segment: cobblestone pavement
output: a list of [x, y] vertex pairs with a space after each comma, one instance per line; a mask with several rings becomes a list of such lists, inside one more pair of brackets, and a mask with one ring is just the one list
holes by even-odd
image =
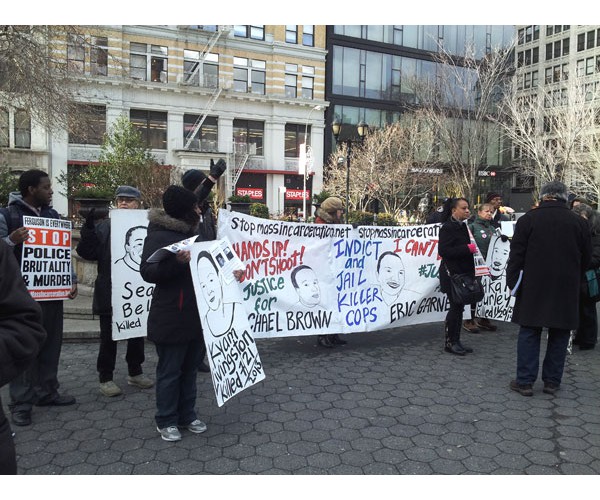
[[[575, 351], [568, 359], [561, 390], [554, 396], [543, 394], [541, 380], [536, 383], [533, 397], [523, 397], [507, 388], [515, 370], [516, 326], [501, 322], [498, 333], [464, 334], [463, 338], [476, 352], [463, 358], [442, 353], [442, 324], [412, 326], [391, 331], [347, 336], [349, 345], [328, 350], [316, 346], [315, 337], [257, 340], [267, 379], [218, 408], [208, 374], [198, 374], [198, 409], [209, 430], [198, 436], [183, 430], [183, 440], [172, 444], [161, 440], [154, 426], [154, 389], [143, 391], [127, 386], [123, 348], [121, 344], [115, 379], [125, 394], [111, 399], [99, 394], [95, 368], [97, 345], [92, 342], [65, 342], [60, 371], [61, 390], [77, 397], [78, 403], [71, 407], [35, 407], [31, 427], [15, 427], [19, 474], [488, 474], [599, 474], [600, 464], [600, 351]], [[153, 345], [147, 343], [146, 373], [153, 374], [157, 362]], [[5, 406], [8, 400], [6, 386], [1, 394]]]

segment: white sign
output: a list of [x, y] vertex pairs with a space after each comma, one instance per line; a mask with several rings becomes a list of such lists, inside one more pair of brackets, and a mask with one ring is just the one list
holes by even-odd
[[29, 230], [29, 237], [23, 244], [23, 250], [21, 264], [21, 271], [25, 284], [33, 299], [39, 301], [68, 299], [72, 287], [71, 256], [71, 222], [66, 220], [50, 218], [23, 216], [23, 226]]
[[196, 243], [190, 247], [191, 257], [190, 265], [209, 363], [218, 406], [222, 406], [226, 401], [245, 389], [264, 379], [265, 375], [247, 317], [239, 286], [233, 277], [233, 269], [241, 269], [241, 263], [227, 240], [219, 240], [210, 242]]
[[147, 210], [117, 209], [110, 211], [111, 225], [111, 252], [112, 260], [111, 265], [112, 295], [112, 340], [121, 340], [130, 338], [146, 336], [146, 325], [155, 284], [149, 284], [142, 279], [140, 272], [141, 257], [148, 223]]

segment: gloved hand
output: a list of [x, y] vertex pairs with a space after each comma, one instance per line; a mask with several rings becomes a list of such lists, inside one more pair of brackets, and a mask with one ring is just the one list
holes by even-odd
[[89, 229], [94, 229], [95, 225], [94, 226], [95, 214], [95, 208], [91, 208], [87, 216], [86, 215], [84, 226]]
[[470, 243], [467, 245], [469, 250], [472, 254], [476, 253], [477, 249], [476, 245], [474, 243]]
[[509, 240], [509, 237], [506, 235], [502, 234], [501, 233], [500, 238], [503, 241], [501, 242], [505, 242]]
[[210, 164], [210, 174], [213, 178], [218, 179], [225, 171], [227, 167], [226, 163], [223, 159], [219, 159], [215, 165], [214, 160], [211, 159]]

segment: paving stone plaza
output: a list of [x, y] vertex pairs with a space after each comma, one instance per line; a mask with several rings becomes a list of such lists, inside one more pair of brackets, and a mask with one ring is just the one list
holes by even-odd
[[[600, 351], [575, 351], [568, 358], [561, 390], [554, 396], [542, 393], [542, 382], [537, 380], [532, 398], [508, 390], [509, 381], [514, 378], [517, 326], [501, 322], [497, 333], [463, 334], [463, 338], [476, 352], [463, 358], [442, 353], [442, 324], [430, 324], [350, 336], [348, 345], [332, 349], [317, 348], [315, 336], [257, 341], [267, 378], [218, 408], [209, 374], [199, 373], [197, 410], [209, 429], [199, 436], [183, 430], [183, 441], [172, 443], [161, 440], [154, 425], [154, 389], [143, 391], [127, 385], [124, 345], [120, 345], [115, 380], [123, 389], [124, 394], [110, 399], [99, 393], [95, 367], [98, 344], [93, 340], [68, 340], [64, 343], [59, 377], [62, 391], [77, 396], [76, 406], [34, 408], [31, 427], [14, 427], [20, 474], [110, 474], [129, 475], [152, 474], [312, 474], [316, 475], [445, 474], [523, 475], [528, 474], [600, 474]], [[147, 342], [145, 372], [153, 376], [157, 358], [153, 345]], [[1, 396], [7, 412], [8, 392], [4, 386]]]

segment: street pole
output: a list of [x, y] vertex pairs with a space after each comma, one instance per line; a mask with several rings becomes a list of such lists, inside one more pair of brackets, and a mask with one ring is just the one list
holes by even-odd
[[346, 144], [347, 149], [346, 152], [346, 165], [347, 163], [346, 170], [347, 170], [346, 175], [346, 186], [345, 207], [345, 223], [348, 224], [348, 212], [349, 200], [350, 178], [350, 167], [351, 145], [351, 141], [347, 139]]
[[[308, 169], [309, 147], [312, 147], [312, 129], [311, 132], [311, 146], [308, 145], [307, 140], [307, 132], [309, 121], [313, 111], [318, 111], [323, 108], [319, 105], [315, 105], [310, 111], [307, 118], [305, 123], [304, 140], [304, 156], [301, 156], [301, 161], [304, 161], [303, 186], [303, 221], [306, 222], [307, 221], [306, 210], [306, 182], [308, 174]], [[312, 151], [310, 156], [312, 158]]]

